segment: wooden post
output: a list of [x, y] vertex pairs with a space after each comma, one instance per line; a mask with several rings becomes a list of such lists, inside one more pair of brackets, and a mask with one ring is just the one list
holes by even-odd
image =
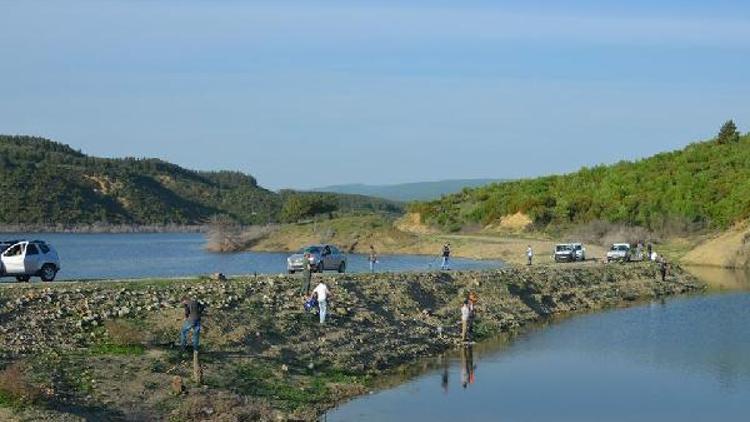
[[202, 384], [202, 370], [200, 366], [199, 359], [199, 352], [196, 350], [194, 350], [193, 355], [193, 380], [198, 384]]

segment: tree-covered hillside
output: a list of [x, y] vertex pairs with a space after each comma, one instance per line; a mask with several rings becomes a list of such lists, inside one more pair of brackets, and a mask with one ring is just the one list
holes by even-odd
[[[224, 216], [243, 224], [252, 224], [279, 221], [285, 202], [304, 193], [288, 192], [282, 195], [261, 188], [253, 177], [242, 173], [229, 171], [207, 172], [188, 170], [162, 160], [129, 158], [117, 159], [90, 157], [65, 145], [42, 138], [0, 135], [0, 224], [68, 225], [101, 223], [108, 224], [200, 224], [217, 215]], [[360, 210], [378, 210], [399, 211], [399, 205], [388, 201], [357, 196], [339, 196], [334, 202], [333, 209], [306, 208], [307, 213], [302, 218], [321, 212]], [[331, 202], [331, 197], [325, 196], [325, 201]]]
[[493, 223], [504, 216], [521, 212], [527, 214], [538, 228], [563, 227], [599, 220], [647, 227], [657, 231], [667, 226], [680, 225], [687, 228], [725, 228], [733, 223], [750, 217], [750, 135], [740, 136], [733, 123], [727, 121], [716, 140], [692, 144], [682, 150], [660, 154], [643, 160], [582, 169], [575, 173], [500, 183], [474, 189], [468, 189], [440, 200], [413, 204], [412, 210], [421, 214], [424, 222], [452, 230], [457, 230], [472, 225]]

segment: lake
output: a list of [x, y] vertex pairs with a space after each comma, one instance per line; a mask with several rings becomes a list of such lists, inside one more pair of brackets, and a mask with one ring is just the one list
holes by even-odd
[[[425, 362], [424, 374], [397, 387], [357, 399], [329, 412], [326, 421], [455, 421], [459, 420], [540, 421], [750, 421], [750, 297], [747, 274], [729, 274], [725, 271], [720, 281], [735, 283], [741, 278], [741, 290], [717, 292], [706, 295], [674, 298], [630, 308], [572, 317], [526, 333], [511, 340], [504, 337]], [[710, 270], [716, 277], [722, 271]]]
[[[58, 275], [59, 280], [75, 279], [124, 278], [169, 277], [190, 276], [220, 272], [226, 274], [285, 273], [287, 253], [272, 253], [246, 252], [221, 254], [204, 251], [205, 239], [202, 234], [190, 233], [126, 234], [78, 234], [58, 233], [36, 234], [0, 234], [0, 239], [13, 239], [22, 238], [46, 240], [56, 248], [61, 258], [62, 269]], [[435, 257], [412, 255], [380, 255], [377, 271], [423, 271], [436, 268], [439, 264]], [[485, 261], [462, 259], [453, 259], [451, 268], [459, 270], [496, 268], [502, 265], [499, 261]], [[347, 272], [362, 272], [369, 271], [366, 255], [352, 254], [348, 258]]]

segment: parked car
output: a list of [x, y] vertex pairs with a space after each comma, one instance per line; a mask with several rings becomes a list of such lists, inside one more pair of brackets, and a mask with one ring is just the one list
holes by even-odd
[[566, 243], [564, 244], [557, 244], [555, 248], [554, 255], [554, 262], [574, 262], [576, 259], [576, 252], [574, 248], [573, 244]]
[[346, 271], [347, 261], [346, 257], [336, 246], [328, 244], [313, 245], [303, 248], [297, 253], [292, 255], [287, 258], [287, 269], [290, 274], [303, 270], [303, 261], [305, 252], [310, 254], [309, 262], [310, 260], [311, 270], [318, 272], [322, 272], [325, 270], [335, 270], [342, 274]]
[[25, 282], [29, 281], [32, 276], [38, 276], [44, 281], [53, 281], [61, 268], [59, 257], [55, 249], [44, 241], [36, 240], [31, 241], [23, 240], [11, 241], [0, 242], [0, 276], [15, 276], [18, 281]]
[[575, 253], [575, 260], [581, 261], [585, 261], [586, 259], [586, 250], [582, 243], [573, 243], [571, 244]]
[[630, 244], [624, 243], [614, 243], [606, 255], [607, 262], [616, 261], [621, 261], [625, 262], [630, 261], [631, 252], [631, 248]]

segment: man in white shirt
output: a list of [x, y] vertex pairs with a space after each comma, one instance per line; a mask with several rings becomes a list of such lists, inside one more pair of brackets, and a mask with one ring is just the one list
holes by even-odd
[[468, 325], [470, 313], [469, 301], [465, 300], [461, 309], [461, 322], [462, 326], [461, 335], [462, 341], [464, 342], [468, 341], [467, 334]]
[[532, 265], [533, 253], [532, 247], [529, 245], [528, 244], [527, 251], [528, 265]]
[[313, 291], [311, 297], [317, 295], [319, 310], [320, 324], [324, 324], [326, 316], [327, 308], [327, 299], [331, 294], [329, 290], [325, 284], [321, 281]]

